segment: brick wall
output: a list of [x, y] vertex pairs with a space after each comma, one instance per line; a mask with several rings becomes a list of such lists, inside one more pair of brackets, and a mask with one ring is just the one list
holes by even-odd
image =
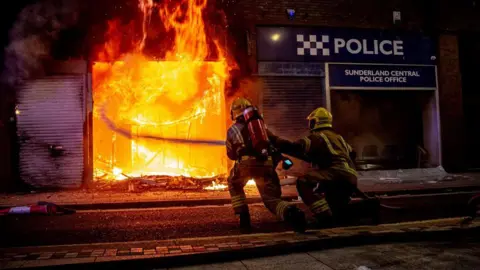
[[[246, 39], [245, 31], [248, 31], [251, 42], [249, 49], [250, 55], [246, 54], [248, 44], [243, 41], [237, 43], [237, 58], [241, 69], [250, 74], [257, 73], [255, 25], [280, 25], [284, 26], [293, 25], [386, 29], [394, 29], [423, 32], [439, 39], [438, 47], [439, 55], [439, 90], [442, 133], [443, 164], [447, 170], [463, 169], [464, 148], [461, 143], [464, 139], [463, 135], [462, 92], [456, 31], [480, 31], [480, 7], [476, 7], [471, 0], [426, 0], [422, 1], [410, 0], [318, 0], [314, 1], [304, 0], [267, 0], [263, 1], [255, 0], [230, 0], [226, 9], [230, 27], [240, 39]], [[392, 13], [395, 9], [402, 12], [402, 24], [395, 26], [392, 22]], [[296, 18], [292, 21], [287, 18], [286, 11], [288, 7], [296, 10]], [[453, 31], [452, 35], [442, 35], [438, 33]]]
[[439, 91], [440, 114], [441, 124], [443, 164], [445, 168], [452, 170], [460, 170], [464, 168], [465, 145], [462, 143], [465, 142], [462, 100], [462, 86], [459, 62], [458, 45], [458, 41], [456, 35], [441, 35], [439, 38], [439, 62], [438, 69]]
[[428, 0], [435, 2], [432, 9], [428, 9], [427, 12], [433, 13], [434, 18], [433, 18], [435, 26], [440, 30], [453, 31], [480, 31], [480, 4], [478, 1], [470, 0]]
[[[321, 26], [342, 27], [388, 29], [393, 27], [392, 20], [392, 14], [393, 10], [397, 10], [402, 11], [402, 15], [403, 23], [397, 27], [407, 30], [420, 30], [425, 23], [422, 16], [423, 6], [412, 0], [383, 0], [323, 0], [311, 1], [305, 0], [291, 1], [265, 0], [267, 1], [249, 0], [236, 0], [226, 7], [229, 24], [236, 36], [241, 39], [246, 39], [245, 31], [249, 31], [251, 40], [256, 41], [255, 30], [255, 25], [292, 25]], [[242, 56], [237, 57], [241, 64], [242, 69], [246, 69], [256, 73], [256, 47], [255, 42], [252, 42], [250, 47], [251, 55], [247, 56], [243, 53], [247, 48], [237, 48], [238, 54]], [[293, 20], [289, 20], [286, 14], [286, 8], [293, 8], [296, 12], [296, 18]], [[245, 43], [242, 47], [247, 46]], [[244, 60], [246, 56], [248, 60]]]

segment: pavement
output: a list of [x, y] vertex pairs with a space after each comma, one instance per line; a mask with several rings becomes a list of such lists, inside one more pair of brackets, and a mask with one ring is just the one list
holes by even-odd
[[358, 247], [351, 247], [327, 250], [304, 252], [291, 254], [233, 261], [229, 262], [169, 268], [177, 270], [195, 270], [212, 269], [221, 270], [272, 269], [293, 270], [297, 269], [328, 270], [396, 270], [415, 269], [420, 270], [461, 269], [477, 269], [480, 264], [480, 243], [474, 241], [466, 242], [422, 242], [369, 245]]
[[[478, 266], [479, 246], [466, 244], [480, 240], [480, 220], [467, 225], [461, 225], [462, 218], [451, 218], [414, 222], [410, 222], [372, 226], [362, 226], [308, 231], [304, 234], [296, 234], [291, 232], [260, 234], [236, 235], [200, 238], [181, 238], [173, 240], [84, 244], [51, 246], [4, 248], [0, 248], [0, 269], [43, 267], [50, 269], [56, 267], [70, 269], [162, 269], [211, 263], [186, 269], [299, 269], [303, 267], [309, 269], [474, 269]], [[291, 255], [273, 258], [264, 257], [290, 254]], [[221, 261], [221, 265], [210, 265]], [[428, 268], [428, 262], [435, 267]], [[408, 244], [409, 241], [417, 243]], [[427, 241], [431, 243], [418, 243]]]
[[[230, 197], [228, 191], [208, 191], [204, 190], [188, 191], [170, 190], [137, 192], [119, 191], [104, 191], [83, 189], [77, 190], [51, 192], [4, 194], [0, 194], [0, 208], [35, 204], [39, 201], [49, 201], [70, 208], [83, 210], [94, 209], [113, 209], [159, 207], [193, 206], [202, 205], [221, 205], [230, 203]], [[374, 172], [362, 172], [359, 179], [359, 189], [369, 194], [380, 194], [389, 195], [450, 192], [480, 190], [480, 173], [461, 174], [451, 175], [439, 169], [422, 169], [420, 170], [405, 170]], [[295, 186], [290, 184], [295, 183], [291, 179], [283, 180], [282, 193], [285, 200], [293, 200], [298, 198]], [[255, 186], [246, 186], [246, 193], [249, 203], [259, 203], [261, 199]]]

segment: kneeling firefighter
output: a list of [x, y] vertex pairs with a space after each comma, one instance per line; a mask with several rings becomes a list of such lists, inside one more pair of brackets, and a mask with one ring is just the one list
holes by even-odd
[[303, 138], [294, 142], [282, 139], [269, 132], [270, 139], [274, 146], [281, 152], [301, 159], [311, 163], [312, 167], [302, 176], [298, 178], [297, 183], [298, 192], [304, 202], [310, 209], [316, 218], [321, 227], [330, 227], [341, 220], [336, 220], [337, 216], [341, 216], [349, 203], [351, 195], [356, 191], [357, 181], [357, 173], [354, 168], [353, 157], [354, 153], [350, 145], [346, 143], [342, 136], [334, 132], [332, 128], [332, 115], [325, 108], [321, 107], [313, 111], [307, 118], [309, 124], [310, 134]]
[[238, 98], [232, 102], [231, 109], [231, 119], [236, 122], [228, 129], [227, 134], [226, 146], [228, 158], [236, 162], [230, 173], [228, 180], [228, 185], [235, 214], [240, 216], [240, 226], [242, 230], [249, 230], [251, 227], [249, 210], [244, 191], [244, 187], [249, 179], [254, 178], [259, 192], [266, 207], [274, 214], [291, 225], [295, 231], [300, 232], [305, 231], [306, 222], [304, 213], [296, 207], [281, 199], [281, 188], [279, 179], [275, 169], [278, 160], [276, 160], [274, 150], [268, 139], [266, 128], [261, 115], [251, 102], [244, 98]]

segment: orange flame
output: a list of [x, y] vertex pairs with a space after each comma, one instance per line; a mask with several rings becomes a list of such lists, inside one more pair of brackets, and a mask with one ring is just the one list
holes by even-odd
[[[228, 188], [228, 186], [223, 184], [219, 184], [214, 181], [212, 181], [211, 185], [208, 186], [203, 189], [208, 190], [224, 190]], [[256, 186], [256, 183], [254, 179], [253, 178], [249, 180], [248, 180], [246, 184], [246, 186]]]
[[[209, 51], [205, 26], [202, 16], [207, 4], [207, 0], [186, 0], [176, 1], [176, 6], [155, 4], [152, 0], [139, 0], [139, 8], [143, 14], [141, 41], [136, 42], [132, 51], [117, 58], [124, 33], [132, 29], [133, 25], [122, 26], [116, 21], [109, 22], [109, 29], [106, 36], [108, 40], [98, 56], [105, 62], [96, 62], [93, 67], [94, 115], [94, 164], [96, 176], [106, 179], [126, 179], [125, 175], [130, 176], [153, 175], [180, 175], [199, 178], [210, 177], [227, 174], [227, 161], [224, 147], [184, 145], [141, 139], [128, 139], [114, 134], [99, 117], [100, 110], [105, 109], [109, 118], [118, 126], [129, 131], [133, 134], [146, 134], [172, 138], [225, 140], [226, 122], [224, 83], [228, 78], [228, 66], [223, 49], [217, 41], [213, 40], [218, 58], [216, 62], [206, 61]], [[163, 61], [154, 61], [142, 54], [148, 40], [148, 31], [156, 10], [166, 30], [175, 32], [174, 47], [167, 51]]]
[[215, 182], [213, 180], [211, 185], [204, 188], [206, 190], [224, 190], [228, 188], [228, 186], [223, 184], [218, 184]]

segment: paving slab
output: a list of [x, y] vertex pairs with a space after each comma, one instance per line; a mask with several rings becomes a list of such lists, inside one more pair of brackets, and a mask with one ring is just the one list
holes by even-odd
[[69, 258], [67, 259], [61, 259], [43, 260], [27, 261], [19, 268], [31, 268], [44, 267], [61, 266], [65, 266], [78, 264], [93, 263], [95, 262], [95, 258]]
[[[472, 249], [438, 244], [428, 248], [419, 244], [411, 246], [375, 246], [362, 249], [354, 248], [347, 254], [340, 256], [341, 252], [335, 252], [341, 247], [375, 243], [430, 240], [439, 241], [445, 238], [456, 240], [473, 236], [480, 237], [480, 221], [475, 221], [468, 225], [461, 225], [462, 218], [452, 218], [425, 221], [378, 225], [379, 226], [362, 226], [308, 231], [304, 234], [297, 234], [293, 232], [254, 234], [202, 238], [197, 239], [199, 244], [191, 244], [193, 239], [175, 239], [170, 245], [158, 244], [162, 241], [122, 242], [116, 243], [8, 248], [0, 248], [0, 260], [3, 268], [55, 266], [68, 264], [69, 269], [74, 266], [102, 268], [115, 263], [131, 267], [144, 264], [182, 265], [188, 263], [212, 262], [225, 260], [232, 261], [256, 257], [263, 257], [294, 252], [309, 252], [289, 259], [280, 256], [275, 263], [265, 257], [242, 263], [247, 269], [351, 269], [352, 265], [373, 268], [382, 268], [409, 263], [414, 264], [421, 259], [432, 265], [451, 266], [451, 261], [464, 260], [463, 264], [468, 266], [477, 263], [476, 258], [480, 253], [480, 248]], [[61, 251], [65, 258], [56, 258], [50, 255]], [[441, 251], [448, 248], [457, 248], [458, 252]], [[440, 261], [429, 260], [434, 255], [440, 257]], [[333, 249], [326, 252], [313, 251], [312, 250]]]
[[20, 268], [27, 262], [25, 261], [0, 261], [0, 269], [15, 269]]
[[395, 243], [349, 247], [294, 253], [283, 255], [249, 259], [225, 263], [196, 265], [187, 267], [169, 268], [173, 270], [182, 269], [253, 269], [257, 270], [276, 269], [317, 269], [340, 270], [408, 270], [414, 269], [429, 270], [460, 269], [477, 269], [480, 264], [480, 255], [478, 251], [480, 247], [480, 242], [476, 241], [472, 242], [451, 240], [447, 242], [427, 242]]
[[242, 262], [238, 261], [233, 261], [235, 262], [228, 262], [213, 264], [207, 264], [191, 266], [174, 268], [176, 270], [220, 270], [224, 269], [237, 270], [243, 270], [248, 269]]
[[259, 258], [247, 260], [243, 260], [242, 263], [249, 269], [267, 269], [290, 270], [304, 269], [321, 270], [333, 270], [330, 267], [316, 260], [314, 257], [310, 256], [306, 253], [296, 253], [298, 254], [293, 254], [281, 256]]

